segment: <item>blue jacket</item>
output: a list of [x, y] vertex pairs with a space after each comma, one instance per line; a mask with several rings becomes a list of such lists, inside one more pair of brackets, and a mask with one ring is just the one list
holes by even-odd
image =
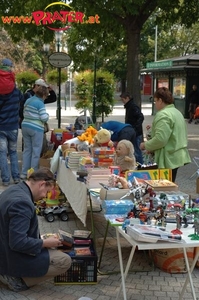
[[31, 191], [24, 181], [20, 183], [10, 187], [0, 194], [0, 274], [18, 277], [39, 277], [44, 275], [47, 273], [49, 265], [49, 254], [47, 248], [42, 248], [43, 242], [40, 238], [38, 225], [38, 221]]
[[19, 111], [20, 103], [23, 99], [23, 96], [19, 89], [15, 87], [13, 91], [11, 93], [3, 95], [0, 95], [0, 108], [1, 106], [0, 113], [0, 131], [10, 131], [15, 130], [19, 128]]
[[112, 131], [111, 138], [112, 141], [118, 141], [118, 135], [120, 131], [124, 128], [128, 126], [133, 127], [129, 124], [127, 124], [117, 121], [108, 121], [106, 122], [101, 124], [101, 127], [110, 131]]

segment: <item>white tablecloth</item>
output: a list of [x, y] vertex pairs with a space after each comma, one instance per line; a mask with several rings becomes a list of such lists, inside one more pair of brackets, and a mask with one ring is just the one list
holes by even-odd
[[77, 180], [77, 177], [75, 171], [73, 171], [65, 166], [65, 161], [61, 158], [60, 157], [57, 172], [57, 180], [58, 184], [62, 191], [65, 195], [72, 208], [74, 212], [84, 225], [85, 226], [86, 226], [87, 206], [87, 188], [85, 184]]

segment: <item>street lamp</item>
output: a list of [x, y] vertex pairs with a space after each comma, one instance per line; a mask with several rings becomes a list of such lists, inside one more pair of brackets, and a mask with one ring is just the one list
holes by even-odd
[[[44, 44], [43, 46], [43, 50], [46, 56], [47, 56], [48, 53], [50, 49], [50, 45], [48, 44]], [[45, 80], [46, 68], [47, 70], [46, 65], [46, 58], [43, 58], [43, 76]]]
[[[62, 127], [61, 126], [61, 69], [60, 67], [56, 68], [58, 69], [58, 92], [57, 109], [57, 114], [58, 124], [58, 128]], [[57, 49], [56, 49], [59, 54], [60, 50], [61, 42], [62, 39], [63, 31], [56, 31], [55, 34], [55, 40], [57, 45]]]

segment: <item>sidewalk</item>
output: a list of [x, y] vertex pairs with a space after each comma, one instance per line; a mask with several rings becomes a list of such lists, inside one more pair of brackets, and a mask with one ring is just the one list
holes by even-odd
[[[98, 276], [98, 283], [93, 285], [88, 284], [84, 285], [70, 285], [54, 286], [52, 279], [21, 293], [15, 293], [6, 289], [4, 285], [0, 283], [0, 300], [11, 300], [15, 299], [24, 300], [76, 300], [81, 297], [89, 297], [94, 300], [115, 300], [120, 283], [120, 274], [102, 275], [103, 272], [118, 270], [119, 266], [116, 240], [115, 237], [115, 228], [109, 227], [105, 249], [100, 269], [101, 273]], [[133, 263], [133, 269], [138, 271], [129, 275], [126, 286], [127, 290], [127, 300], [178, 300], [178, 293], [182, 288], [186, 274], [171, 274], [163, 272], [158, 269], [152, 270], [142, 251], [137, 251]], [[59, 228], [72, 233], [76, 229], [85, 229], [80, 221], [73, 212], [69, 214], [69, 219], [66, 223], [57, 219], [52, 223], [48, 223], [43, 217], [39, 217], [41, 234], [52, 232], [56, 232]], [[194, 197], [198, 196], [195, 191], [196, 182], [195, 177], [190, 180], [189, 178], [194, 172], [196, 168], [195, 164], [190, 164], [179, 169], [177, 177], [177, 182], [180, 190], [192, 195]], [[106, 222], [102, 213], [96, 210], [94, 217], [96, 236], [98, 257], [99, 257], [105, 231], [106, 227]], [[188, 130], [189, 149], [191, 157], [198, 156], [199, 142], [198, 125], [192, 124], [187, 124]], [[79, 115], [74, 106], [65, 110], [62, 107], [62, 120], [61, 124], [64, 129], [67, 124], [74, 123], [75, 118]], [[50, 119], [49, 123], [51, 128], [57, 128], [56, 109], [56, 105], [47, 106], [47, 109], [50, 114]], [[114, 113], [105, 120], [115, 119], [124, 122], [124, 108], [119, 106], [114, 109]], [[147, 103], [143, 108], [145, 119], [143, 127], [145, 131], [146, 124], [151, 124], [153, 117]], [[199, 292], [199, 287], [198, 282], [199, 270], [195, 269], [193, 273], [193, 279], [197, 296]], [[130, 248], [127, 242], [124, 242], [122, 250], [124, 257], [124, 266], [130, 251]], [[86, 223], [86, 228], [91, 231], [91, 216], [88, 203], [88, 211]], [[188, 285], [183, 299], [192, 299], [191, 291]], [[21, 157], [21, 134], [20, 134], [18, 147], [19, 153], [19, 157]], [[122, 300], [122, 293], [119, 299]]]

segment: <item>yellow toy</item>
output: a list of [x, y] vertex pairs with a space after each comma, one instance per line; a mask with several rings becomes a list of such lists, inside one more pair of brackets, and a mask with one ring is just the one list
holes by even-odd
[[113, 146], [113, 142], [111, 140], [111, 132], [109, 130], [101, 128], [96, 134], [94, 137], [94, 147], [108, 147], [112, 148]]
[[89, 126], [84, 133], [83, 133], [79, 136], [77, 136], [78, 139], [83, 142], [85, 141], [88, 142], [89, 145], [92, 145], [94, 142], [94, 136], [96, 135], [97, 131], [94, 127], [90, 126]]

